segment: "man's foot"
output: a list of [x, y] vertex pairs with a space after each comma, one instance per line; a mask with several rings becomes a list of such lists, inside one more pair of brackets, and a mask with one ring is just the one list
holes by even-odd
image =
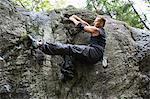
[[65, 82], [73, 79], [75, 70], [74, 69], [74, 64], [72, 62], [73, 60], [71, 56], [66, 55], [62, 58], [64, 58], [64, 62], [62, 63], [60, 67], [61, 67], [61, 74], [60, 78], [62, 82]]
[[73, 79], [73, 76], [69, 76], [62, 74], [60, 75], [60, 79], [63, 83], [67, 83], [65, 82], [69, 81]]
[[107, 68], [108, 65], [107, 61], [107, 57], [103, 57], [103, 61], [102, 62], [103, 68]]
[[35, 49], [39, 47], [43, 44], [42, 40], [37, 40], [30, 35], [28, 35], [28, 37], [32, 44], [33, 48], [35, 48]]

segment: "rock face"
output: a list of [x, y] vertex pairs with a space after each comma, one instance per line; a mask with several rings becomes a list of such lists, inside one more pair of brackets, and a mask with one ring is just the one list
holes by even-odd
[[59, 66], [62, 62], [62, 58], [59, 56], [53, 56], [43, 55], [43, 53], [38, 50], [30, 49], [26, 47], [26, 43], [20, 43], [19, 41], [23, 35], [27, 34], [31, 34], [36, 35], [37, 39], [40, 37], [44, 39], [45, 42], [56, 42], [78, 44], [87, 44], [89, 40], [89, 34], [79, 30], [75, 28], [73, 24], [68, 20], [67, 16], [75, 14], [83, 18], [87, 21], [92, 24], [92, 22], [96, 16], [96, 14], [90, 11], [78, 9], [71, 7], [65, 8], [67, 9], [54, 10], [48, 13], [40, 13], [28, 12], [20, 8], [15, 8], [12, 3], [6, 0], [1, 0], [0, 3], [0, 70], [0, 99], [149, 99], [150, 95], [150, 31], [146, 31], [128, 26], [126, 23], [112, 19], [107, 16], [104, 16], [107, 21], [105, 28], [107, 35], [107, 43], [105, 53], [105, 57], [107, 60], [108, 64], [107, 68], [103, 68], [101, 62], [98, 63], [92, 66], [86, 66], [79, 63], [76, 67], [77, 73], [75, 78], [73, 80], [66, 83], [62, 83], [59, 79], [60, 71], [60, 66]]

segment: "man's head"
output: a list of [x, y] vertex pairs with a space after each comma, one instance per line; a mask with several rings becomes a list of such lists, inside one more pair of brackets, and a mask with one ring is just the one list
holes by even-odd
[[96, 28], [101, 28], [105, 26], [105, 24], [106, 20], [101, 16], [97, 16], [95, 20], [94, 21], [94, 26], [98, 27]]

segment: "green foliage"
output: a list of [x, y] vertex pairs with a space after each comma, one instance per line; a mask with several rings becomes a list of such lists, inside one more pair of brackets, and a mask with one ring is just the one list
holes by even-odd
[[56, 5], [52, 5], [51, 0], [11, 0], [19, 6], [21, 6], [28, 10], [33, 11], [39, 12], [42, 11], [48, 11], [53, 9], [62, 7], [62, 5], [66, 3], [66, 0], [57, 0]]
[[55, 7], [57, 7], [57, 10], [59, 8], [63, 8], [65, 4], [67, 1], [68, 0], [57, 0]]
[[29, 10], [32, 11], [38, 11], [36, 12], [43, 11], [47, 11], [52, 9], [52, 6], [50, 2], [48, 1], [50, 0], [12, 0], [19, 6], [25, 7], [24, 8]]
[[[95, 0], [95, 1], [97, 5], [96, 7], [100, 10], [109, 15], [113, 18], [118, 20], [127, 22], [130, 25], [134, 27], [142, 28], [144, 27], [140, 20], [139, 16], [136, 14], [132, 8], [131, 4], [128, 2], [123, 1], [119, 0]], [[87, 8], [91, 10], [91, 9], [95, 8], [93, 4], [92, 0], [87, 0]]]
[[52, 9], [52, 7], [49, 1], [50, 0], [44, 0], [43, 2], [39, 3], [39, 4], [35, 9], [36, 11], [40, 11], [43, 10], [47, 11]]
[[92, 10], [93, 8], [93, 6], [91, 0], [86, 0], [87, 5], [86, 6], [87, 9]]

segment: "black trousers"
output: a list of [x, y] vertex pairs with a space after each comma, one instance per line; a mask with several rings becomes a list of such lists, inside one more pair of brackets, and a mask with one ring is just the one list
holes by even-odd
[[70, 73], [73, 72], [74, 68], [73, 65], [65, 65], [67, 64], [66, 62], [72, 60], [70, 57], [72, 57], [74, 61], [75, 61], [85, 64], [94, 64], [101, 60], [102, 60], [103, 56], [103, 53], [104, 51], [102, 47], [98, 45], [88, 45], [90, 46], [82, 45], [74, 45], [70, 44], [54, 43], [45, 43], [47, 44], [43, 44], [40, 48], [40, 50], [46, 54], [51, 55], [60, 55], [64, 57], [64, 62], [65, 60], [64, 66], [63, 64], [61, 71], [62, 69], [62, 73], [64, 73], [63, 71]]

